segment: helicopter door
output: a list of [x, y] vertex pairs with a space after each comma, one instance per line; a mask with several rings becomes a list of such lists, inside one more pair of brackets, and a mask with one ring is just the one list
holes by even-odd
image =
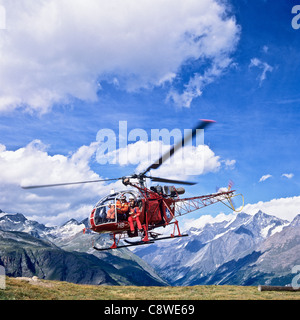
[[168, 223], [173, 219], [175, 212], [175, 202], [173, 200], [169, 199], [164, 199], [162, 209], [162, 215], [163, 215], [166, 222]]
[[162, 218], [160, 205], [160, 201], [158, 200], [151, 200], [149, 201], [148, 214], [148, 222], [152, 224], [157, 224], [161, 222], [162, 222]]
[[99, 225], [101, 224], [115, 222], [116, 220], [116, 211], [114, 203], [115, 203], [115, 199], [107, 198], [109, 199], [106, 199], [95, 207], [94, 217], [94, 221], [95, 225]]
[[102, 207], [97, 207], [94, 214], [94, 219], [95, 225], [98, 225], [103, 223], [106, 222], [106, 208], [101, 206]]

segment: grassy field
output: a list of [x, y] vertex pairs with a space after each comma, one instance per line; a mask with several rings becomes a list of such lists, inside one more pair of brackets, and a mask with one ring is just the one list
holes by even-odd
[[204, 286], [182, 287], [145, 287], [111, 286], [78, 285], [65, 282], [40, 280], [32, 281], [16, 279], [6, 277], [6, 289], [0, 290], [0, 300], [158, 300], [230, 300], [300, 300], [300, 292], [259, 292], [257, 287], [227, 286]]

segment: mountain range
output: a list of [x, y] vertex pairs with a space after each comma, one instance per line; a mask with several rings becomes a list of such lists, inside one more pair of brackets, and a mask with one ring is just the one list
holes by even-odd
[[218, 222], [211, 221], [200, 228], [192, 228], [186, 231], [189, 237], [178, 238], [167, 244], [157, 242], [151, 246], [139, 247], [134, 250], [135, 254], [147, 262], [165, 279], [173, 286], [202, 285], [216, 284], [223, 285], [257, 285], [261, 284], [280, 285], [290, 285], [293, 277], [292, 268], [300, 263], [300, 215], [296, 216], [292, 222], [286, 221], [259, 211], [254, 216], [241, 212], [231, 219]]
[[108, 237], [101, 237], [97, 234], [86, 233], [82, 232], [87, 223], [87, 219], [81, 222], [72, 219], [59, 227], [48, 227], [35, 221], [27, 219], [23, 214], [18, 213], [14, 214], [0, 211], [0, 265], [4, 265], [7, 276], [18, 277], [28, 277], [37, 276], [42, 279], [57, 280], [83, 284], [110, 285], [142, 285], [163, 286], [168, 284], [160, 278], [150, 266], [126, 248], [107, 252], [98, 252], [92, 248], [94, 243], [104, 244], [109, 241]]
[[131, 250], [125, 248], [102, 252], [96, 251], [92, 248], [94, 243], [107, 246], [110, 240], [109, 236], [88, 233], [83, 234], [82, 229], [87, 226], [87, 219], [80, 222], [73, 219], [58, 227], [48, 227], [35, 221], [27, 219], [22, 213], [12, 214], [0, 211], [0, 265], [4, 265], [8, 276], [37, 276], [43, 279], [49, 279], [88, 284], [161, 286], [169, 285], [176, 286], [207, 285], [257, 285], [261, 284], [278, 285], [290, 285], [294, 276], [292, 269], [296, 266], [300, 266], [300, 215], [296, 216], [292, 222], [275, 217], [259, 211], [253, 216], [243, 212], [223, 220], [213, 219], [200, 227], [193, 227], [186, 231], [189, 236], [170, 240], [160, 241], [150, 245], [139, 246]]

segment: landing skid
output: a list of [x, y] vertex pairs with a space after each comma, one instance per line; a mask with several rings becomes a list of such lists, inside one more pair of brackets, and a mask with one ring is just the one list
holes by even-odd
[[143, 240], [132, 242], [125, 239], [123, 240], [128, 244], [126, 245], [119, 245], [115, 247], [103, 248], [99, 248], [95, 246], [93, 248], [98, 251], [105, 251], [109, 250], [122, 248], [136, 246], [144, 245], [148, 244], [152, 244], [156, 242], [156, 241], [170, 239], [179, 238], [188, 236], [188, 234], [184, 234], [180, 235], [176, 235], [164, 237], [152, 239], [148, 241], [143, 241]]
[[183, 234], [183, 235], [170, 236], [158, 238], [158, 237], [153, 238], [155, 239], [151, 239], [151, 240], [146, 242], [142, 240], [140, 241], [132, 242], [125, 239], [124, 241], [129, 244], [134, 246], [135, 245], [140, 245], [144, 244], [155, 243], [156, 241], [170, 239], [179, 238], [188, 236], [187, 234]]
[[182, 235], [167, 236], [168, 237], [155, 238], [153, 241], [155, 242], [161, 240], [171, 239], [178, 238], [186, 237], [189, 235], [187, 234], [180, 234]]
[[127, 245], [119, 245], [115, 248], [110, 247], [108, 248], [99, 248], [95, 246], [93, 248], [98, 251], [105, 251], [115, 249], [123, 248], [127, 247], [143, 245], [150, 244], [154, 243], [154, 241], [148, 241], [146, 242], [142, 241], [134, 242], [130, 242], [126, 240], [124, 240], [124, 241], [129, 244]]

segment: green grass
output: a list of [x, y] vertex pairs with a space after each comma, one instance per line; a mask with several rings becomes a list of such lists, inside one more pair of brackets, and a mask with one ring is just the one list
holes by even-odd
[[257, 287], [231, 286], [203, 286], [181, 287], [148, 287], [126, 286], [106, 286], [80, 285], [64, 282], [40, 280], [37, 283], [6, 277], [6, 289], [0, 290], [0, 300], [98, 300], [178, 300], [277, 300], [300, 300], [300, 292], [259, 292]]

